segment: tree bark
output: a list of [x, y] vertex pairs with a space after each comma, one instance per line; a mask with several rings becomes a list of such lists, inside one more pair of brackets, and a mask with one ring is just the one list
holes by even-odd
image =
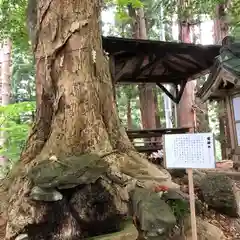
[[[154, 97], [155, 113], [155, 118], [156, 128], [160, 128], [162, 127], [161, 124], [160, 114], [158, 100], [158, 94], [157, 89], [155, 89], [156, 91], [154, 93]], [[162, 143], [162, 137], [156, 137], [155, 140], [156, 142], [161, 143]]]
[[197, 105], [196, 114], [196, 118], [197, 122], [196, 131], [201, 133], [208, 132], [210, 131], [209, 122], [208, 111], [208, 107], [207, 103], [201, 103], [197, 97], [196, 99], [196, 107]]
[[156, 128], [161, 128], [161, 121], [159, 108], [158, 99], [158, 93], [156, 90], [154, 96], [155, 112], [155, 116]]
[[132, 129], [133, 124], [132, 123], [132, 110], [131, 106], [132, 108], [131, 103], [131, 99], [128, 95], [127, 104], [127, 125], [128, 129]]
[[[198, 97], [195, 96], [195, 101], [196, 107], [195, 111], [196, 115], [196, 120], [197, 124], [196, 129], [197, 132], [207, 132], [211, 131], [209, 124], [208, 108], [208, 104], [207, 102], [203, 103], [201, 101]], [[196, 44], [200, 41], [202, 34], [201, 28], [201, 24], [200, 23], [193, 27], [199, 29], [199, 35], [195, 33], [194, 36], [195, 38], [194, 43]], [[197, 80], [196, 88], [196, 92], [198, 92], [205, 81], [205, 76], [201, 77]], [[200, 20], [201, 22], [201, 18], [200, 16]]]
[[[196, 131], [199, 132], [208, 132], [211, 130], [209, 124], [208, 106], [208, 104], [207, 102], [203, 103], [201, 101], [198, 97], [195, 98], [196, 110], [195, 108], [196, 115], [197, 127]], [[200, 78], [197, 82], [196, 91], [199, 91], [200, 87], [203, 85], [204, 81], [204, 79]]]
[[193, 106], [195, 97], [194, 96], [195, 90], [194, 92], [195, 86], [195, 82], [193, 81], [191, 81], [187, 83], [185, 89], [183, 93], [182, 98], [178, 106], [178, 123], [179, 127], [185, 127], [194, 128], [194, 119], [195, 119], [194, 115]]
[[[195, 118], [193, 108], [192, 109], [194, 102], [196, 81], [189, 81], [186, 85], [181, 99], [178, 106], [178, 123], [179, 127], [187, 127], [194, 128], [194, 120]], [[189, 43], [191, 42], [190, 35], [190, 26], [187, 20], [184, 24], [181, 20], [178, 26], [180, 26], [179, 39], [183, 42]]]
[[[36, 77], [42, 85], [41, 102], [36, 115], [36, 121], [20, 159], [19, 165], [12, 171], [7, 179], [1, 184], [1, 212], [7, 220], [6, 239], [12, 239], [20, 233], [26, 232], [31, 235], [31, 239], [78, 239], [83, 233], [91, 231], [90, 225], [84, 226], [72, 209], [79, 205], [64, 191], [60, 192], [65, 197], [60, 201], [52, 203], [35, 202], [29, 196], [36, 184], [29, 176], [29, 172], [37, 167], [43, 171], [58, 163], [60, 167], [65, 165], [64, 159], [70, 156], [76, 156], [86, 153], [94, 153], [100, 156], [102, 162], [107, 163], [108, 171], [89, 187], [88, 183], [73, 191], [80, 191], [82, 196], [93, 196], [91, 186], [97, 189], [104, 186], [104, 192], [108, 192], [114, 200], [113, 204], [118, 210], [116, 214], [126, 214], [126, 202], [128, 197], [119, 196], [122, 191], [127, 191], [137, 183], [147, 188], [151, 188], [158, 183], [173, 187], [177, 187], [171, 181], [170, 175], [163, 169], [158, 168], [141, 157], [134, 149], [124, 129], [120, 124], [113, 95], [113, 89], [107, 62], [107, 58], [103, 53], [99, 20], [101, 7], [99, 1], [95, 0], [90, 1], [86, 0], [79, 1], [39, 0], [37, 7], [37, 17], [35, 54], [36, 62]], [[78, 192], [73, 192], [74, 195], [90, 215], [92, 210], [78, 195]], [[124, 179], [124, 175], [129, 180], [121, 185], [117, 179]], [[98, 210], [98, 215], [102, 216], [108, 207]], [[41, 169], [43, 162], [48, 162], [48, 167]]]
[[143, 129], [152, 129], [156, 128], [156, 107], [154, 99], [154, 84], [140, 84], [138, 85], [139, 93], [140, 105], [140, 109], [142, 121], [142, 125]]
[[[139, 85], [141, 112], [143, 128], [153, 129], [156, 128], [156, 119], [155, 117], [156, 107], [154, 99], [154, 88], [157, 86], [154, 84], [141, 84]], [[144, 15], [144, 11], [141, 7], [137, 12], [138, 12], [139, 30], [139, 38], [142, 39], [147, 39], [147, 35], [146, 24]]]
[[[224, 3], [217, 4], [216, 9], [216, 17], [214, 20], [214, 39], [216, 44], [221, 44], [222, 39], [226, 36], [227, 36], [229, 28], [226, 17], [226, 9], [225, 11], [226, 6], [224, 5], [227, 5], [223, 2]], [[227, 2], [226, 0], [225, 2]]]

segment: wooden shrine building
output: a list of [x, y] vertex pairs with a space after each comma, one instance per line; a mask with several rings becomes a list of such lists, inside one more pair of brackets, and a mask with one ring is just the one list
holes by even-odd
[[[141, 40], [110, 37], [103, 37], [103, 49], [109, 54], [110, 68], [112, 78], [114, 83], [126, 83], [130, 84], [147, 83], [156, 83], [175, 103], [179, 103], [186, 84], [188, 80], [193, 80], [203, 74], [207, 73], [214, 62], [216, 57], [219, 53], [220, 46], [212, 45], [208, 46], [198, 45], [186, 43], [168, 42], [148, 40]], [[174, 85], [176, 89], [176, 95], [174, 96], [162, 85], [167, 83]]]
[[[154, 83], [160, 88], [177, 104], [178, 104], [180, 100], [187, 82], [187, 81], [195, 79], [201, 75], [207, 73], [212, 65], [214, 64], [216, 56], [219, 55], [220, 46], [214, 45], [205, 46], [186, 43], [169, 42], [146, 40], [127, 39], [123, 38], [109, 37], [103, 37], [102, 39], [103, 49], [108, 53], [109, 57], [110, 71], [114, 87], [118, 83], [125, 84]], [[155, 129], [133, 130], [126, 131], [130, 139], [139, 138], [147, 138], [158, 137], [164, 134], [171, 133], [185, 133], [189, 131], [189, 129], [184, 128], [174, 128], [170, 129]], [[165, 88], [163, 84], [170, 84], [175, 87], [175, 94], [171, 93]], [[141, 149], [137, 149], [143, 152], [159, 150], [159, 146], [152, 147], [154, 148]]]
[[227, 110], [226, 119], [227, 122], [225, 130], [225, 136], [226, 140], [229, 144], [226, 150], [226, 155], [234, 161], [240, 161], [240, 42], [235, 42], [232, 37], [225, 37], [223, 40], [222, 46], [220, 50], [220, 54], [217, 58], [214, 64], [207, 80], [197, 94], [203, 101], [210, 100], [215, 100], [221, 102]]

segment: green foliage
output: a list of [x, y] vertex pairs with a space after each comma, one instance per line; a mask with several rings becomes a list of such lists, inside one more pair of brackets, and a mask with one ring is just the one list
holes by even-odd
[[161, 1], [162, 5], [164, 8], [164, 16], [170, 16], [177, 13], [178, 19], [183, 20], [189, 19], [194, 20], [198, 20], [201, 15], [208, 15], [212, 19], [215, 14], [216, 5], [223, 2], [223, 0], [199, 0], [181, 1], [185, 4], [183, 5], [179, 5], [179, 0], [173, 0], [167, 1], [169, 0], [165, 0]]
[[156, 88], [157, 100], [158, 104], [157, 108], [158, 106], [158, 116], [160, 120], [161, 126], [161, 127], [165, 128], [163, 127], [166, 127], [165, 113], [164, 104], [164, 100], [163, 95], [164, 93], [158, 88]]
[[228, 12], [229, 16], [229, 22], [233, 25], [237, 25], [237, 27], [240, 23], [240, 17], [239, 13], [240, 9], [240, 1], [238, 0], [232, 0], [231, 3], [230, 8]]
[[21, 51], [21, 49], [17, 48], [15, 48], [12, 53], [12, 58], [13, 62], [12, 67], [12, 80], [11, 78], [13, 99], [14, 102], [29, 101], [34, 101], [35, 99], [35, 69], [33, 55], [34, 54]]
[[[209, 123], [210, 127], [212, 132], [214, 132], [216, 140], [219, 140], [220, 133], [219, 122], [219, 103], [215, 101], [208, 103], [208, 107]], [[216, 141], [216, 146], [215, 144], [216, 150], [216, 159], [217, 161], [222, 160], [221, 151], [221, 146], [219, 141]]]
[[30, 44], [28, 40], [28, 35], [26, 25], [26, 16], [27, 0], [0, 0], [0, 27], [1, 25], [0, 32], [0, 39], [5, 39], [9, 36], [13, 44], [13, 46], [16, 46], [21, 49], [28, 52]]
[[[141, 4], [135, 1], [126, 1], [126, 0], [117, 5], [115, 15], [115, 32], [122, 37], [132, 38], [132, 29], [131, 24], [132, 20], [129, 16], [128, 9], [128, 4], [131, 4], [133, 9], [142, 7], [144, 9], [147, 34], [150, 39], [159, 40], [159, 36], [161, 31], [162, 24], [161, 23], [162, 19], [160, 14], [162, 6], [161, 2], [154, 0], [145, 0], [141, 2]], [[125, 126], [127, 126], [127, 106], [130, 100], [131, 108], [132, 122], [133, 128], [141, 128], [141, 119], [139, 99], [139, 92], [137, 86], [127, 85], [122, 86], [117, 86], [117, 99], [119, 114], [120, 118]], [[158, 100], [158, 109], [157, 113], [159, 116], [162, 126], [164, 126], [165, 117], [164, 110], [163, 95], [162, 91], [157, 88], [155, 88]], [[167, 32], [168, 39], [171, 39], [172, 32]], [[172, 16], [168, 17], [167, 21], [171, 21], [167, 27], [171, 24]], [[115, 5], [119, 2], [115, 1]], [[110, 2], [113, 3], [113, 1]]]
[[168, 200], [167, 202], [168, 204], [171, 208], [177, 220], [180, 221], [189, 213], [189, 206], [188, 202], [180, 199], [175, 199], [173, 200]]
[[231, 35], [235, 36], [235, 37], [239, 42], [240, 38], [240, 14], [239, 16], [240, 8], [240, 1], [238, 0], [232, 0], [230, 8], [228, 12], [228, 18], [227, 20], [230, 26]]
[[[129, 17], [127, 13], [127, 7], [130, 3], [134, 9], [143, 8], [146, 16], [147, 21], [151, 24], [154, 20], [156, 24], [159, 20], [164, 23], [169, 20], [169, 16], [172, 19], [173, 14], [177, 14], [178, 18], [182, 20], [185, 20], [190, 18], [195, 20], [199, 19], [199, 15], [208, 15], [211, 19], [215, 14], [216, 5], [225, 2], [222, 0], [199, 0], [183, 1], [184, 5], [179, 5], [179, 0], [164, 0], [160, 1], [156, 0], [141, 0], [143, 1], [137, 0], [108, 0], [108, 2], [116, 6], [117, 11], [116, 12], [118, 20], [125, 21], [129, 21]], [[160, 9], [162, 8], [164, 14], [160, 18]]]
[[[145, 13], [148, 24], [148, 30], [151, 31], [152, 27], [151, 26], [155, 25], [155, 27], [159, 26], [159, 22], [169, 21], [169, 17], [172, 19], [173, 14], [178, 14], [179, 18], [185, 19], [190, 17], [193, 18], [198, 18], [199, 14], [210, 15], [214, 15], [216, 4], [223, 2], [223, 0], [199, 0], [183, 1], [188, 3], [186, 6], [177, 8], [179, 4], [179, 0], [161, 0], [163, 1], [154, 0], [105, 0], [105, 7], [114, 6], [116, 10], [116, 22], [129, 23], [130, 19], [128, 13], [128, 5], [131, 5], [135, 9], [140, 8], [144, 8]], [[6, 37], [10, 37], [14, 45], [23, 50], [29, 51], [30, 44], [26, 24], [26, 18], [27, 0], [0, 0], [0, 38], [5, 39]], [[238, 15], [239, 4], [237, 0], [233, 0], [235, 8], [231, 9], [233, 14], [236, 18], [239, 18]], [[162, 17], [159, 17], [160, 8], [163, 8], [164, 13]], [[150, 34], [154, 35], [154, 32]]]
[[127, 8], [129, 4], [130, 5], [135, 9], [135, 8], [139, 8], [143, 7], [143, 3], [139, 0], [117, 0], [112, 2], [114, 2], [115, 3], [116, 7], [116, 18], [117, 20], [126, 22], [130, 20], [130, 18], [127, 12]]
[[0, 42], [6, 38], [10, 38], [13, 45], [12, 50], [12, 74], [11, 78], [12, 92], [12, 104], [5, 106], [0, 106], [0, 120], [1, 144], [0, 155], [4, 156], [9, 159], [8, 165], [5, 170], [7, 170], [19, 159], [20, 153], [24, 145], [29, 129], [29, 124], [32, 122], [35, 110], [35, 88], [34, 73], [35, 75], [33, 56], [30, 50], [30, 44], [27, 31], [26, 22], [26, 16], [27, 0], [0, 0]]
[[127, 109], [128, 101], [130, 101], [131, 106], [131, 110], [132, 122], [133, 128], [140, 128], [141, 124], [141, 122], [139, 106], [138, 102], [139, 102], [137, 86], [131, 85], [121, 85], [116, 87], [116, 93], [118, 109], [119, 116], [122, 121], [123, 125], [127, 127]]
[[6, 106], [0, 106], [0, 131], [4, 133], [3, 139], [5, 140], [3, 146], [0, 150], [0, 154], [5, 156], [10, 159], [11, 162], [14, 162], [18, 160], [21, 151], [24, 145], [29, 129], [29, 127], [32, 122], [35, 109], [35, 102], [24, 102], [20, 103], [11, 104]]

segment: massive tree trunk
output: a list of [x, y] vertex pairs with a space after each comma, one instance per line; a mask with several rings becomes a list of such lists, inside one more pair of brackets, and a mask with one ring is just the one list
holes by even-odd
[[[38, 16], [36, 30], [36, 43], [34, 47], [36, 60], [36, 78], [42, 83], [41, 103], [36, 114], [36, 121], [20, 159], [20, 163], [2, 185], [4, 191], [0, 191], [2, 216], [7, 219], [6, 239], [11, 239], [21, 233], [27, 233], [30, 239], [77, 239], [84, 236], [89, 236], [94, 229], [93, 224], [99, 227], [94, 234], [106, 231], [106, 225], [101, 224], [104, 219], [106, 223], [118, 224], [116, 218], [126, 214], [127, 210], [128, 192], [137, 183], [152, 188], [158, 181], [165, 185], [175, 186], [171, 181], [170, 175], [163, 169], [158, 168], [139, 156], [135, 151], [119, 121], [114, 100], [112, 85], [108, 68], [107, 57], [103, 54], [99, 22], [100, 14], [100, 2], [96, 0], [67, 1], [53, 0], [49, 1], [39, 0], [37, 8]], [[40, 194], [47, 191], [46, 196]], [[95, 194], [99, 194], [95, 202]], [[43, 199], [44, 201], [33, 201]]]

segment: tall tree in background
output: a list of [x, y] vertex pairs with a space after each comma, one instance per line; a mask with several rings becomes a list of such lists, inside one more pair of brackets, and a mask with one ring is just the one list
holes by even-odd
[[[194, 105], [196, 116], [196, 131], [199, 132], [207, 132], [211, 131], [209, 124], [208, 104], [207, 102], [202, 103], [201, 101], [202, 100], [197, 97], [195, 99], [195, 107]], [[193, 29], [198, 30], [198, 31], [197, 35], [195, 30], [193, 36], [194, 40], [193, 41], [195, 44], [200, 43], [202, 35], [201, 26], [201, 14], [199, 17], [199, 24], [195, 25]], [[206, 76], [202, 76], [197, 79], [196, 90], [196, 92], [200, 90], [200, 89], [203, 85], [206, 79]]]
[[1, 101], [2, 105], [6, 105], [10, 104], [11, 98], [11, 52], [12, 46], [10, 39], [8, 39], [4, 41], [2, 49], [2, 57], [1, 76], [2, 82]]
[[214, 40], [216, 44], [221, 44], [222, 39], [226, 36], [228, 35], [229, 30], [229, 26], [227, 20], [227, 12], [226, 14], [227, 5], [230, 4], [230, 1], [227, 1], [217, 4], [216, 9], [214, 21]]
[[[156, 86], [156, 85], [151, 83], [145, 84], [139, 84], [138, 86], [139, 90], [140, 108], [142, 120], [142, 124], [143, 128], [156, 128], [156, 103], [154, 100], [154, 90]], [[132, 21], [132, 25], [133, 37], [136, 39], [147, 39], [147, 33], [146, 22], [144, 14], [144, 9], [142, 8], [135, 9], [131, 4], [129, 5], [128, 6], [129, 16], [131, 17]]]
[[[197, 122], [196, 131], [199, 132], [209, 132], [210, 130], [209, 121], [208, 108], [208, 104], [207, 102], [203, 103], [201, 101], [197, 96], [195, 99], [195, 104], [194, 106], [196, 114], [196, 124]], [[201, 76], [197, 81], [196, 91], [198, 91], [202, 86], [205, 81], [205, 76]]]
[[[2, 45], [1, 54], [1, 88], [0, 97], [1, 105], [4, 106], [10, 104], [11, 100], [11, 53], [12, 45], [10, 40], [9, 38], [5, 40], [4, 40]], [[2, 130], [0, 132], [0, 146], [3, 146], [6, 140], [7, 136], [6, 132]], [[2, 123], [0, 127], [3, 129], [4, 125], [3, 127]]]
[[[224, 37], [228, 36], [229, 27], [226, 16], [227, 12], [226, 14], [227, 5], [230, 4], [230, 1], [224, 1], [224, 2], [217, 4], [216, 9], [214, 23], [214, 41], [216, 44], [220, 44]], [[218, 109], [219, 129], [219, 140], [221, 144], [222, 159], [226, 159], [227, 157], [227, 149], [228, 145], [226, 129], [227, 129], [226, 124], [227, 126], [227, 115], [225, 103], [225, 99], [218, 103]]]
[[[195, 119], [194, 112], [192, 106], [194, 105], [196, 81], [189, 81], [186, 85], [180, 102], [178, 106], [178, 123], [179, 127], [188, 127], [193, 128]], [[183, 0], [179, 0], [179, 17], [178, 15], [179, 21], [179, 40], [186, 43], [191, 43], [190, 28], [191, 20], [189, 14], [185, 9], [189, 7], [188, 2]]]

